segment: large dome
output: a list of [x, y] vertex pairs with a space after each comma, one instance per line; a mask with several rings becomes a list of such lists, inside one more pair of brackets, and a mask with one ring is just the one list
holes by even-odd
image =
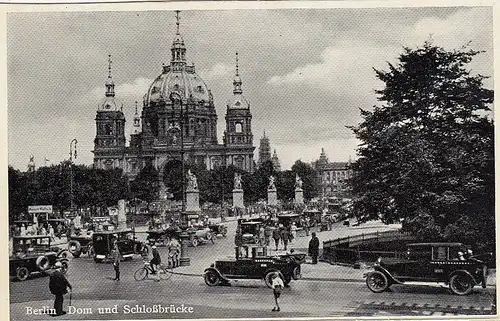
[[186, 99], [190, 98], [195, 102], [209, 102], [211, 99], [209, 91], [204, 81], [196, 74], [194, 66], [178, 66], [182, 68], [175, 68], [171, 65], [164, 67], [164, 72], [154, 80], [145, 96], [145, 101], [146, 105], [155, 104], [162, 102], [168, 102], [170, 99], [170, 94], [173, 92], [179, 92]]

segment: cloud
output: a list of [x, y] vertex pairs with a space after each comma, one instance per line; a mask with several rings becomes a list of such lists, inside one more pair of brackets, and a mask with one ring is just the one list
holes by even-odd
[[235, 72], [235, 67], [228, 64], [219, 62], [214, 65], [209, 69], [200, 71], [200, 75], [202, 75], [206, 82], [207, 81], [226, 80], [230, 79], [234, 74]]

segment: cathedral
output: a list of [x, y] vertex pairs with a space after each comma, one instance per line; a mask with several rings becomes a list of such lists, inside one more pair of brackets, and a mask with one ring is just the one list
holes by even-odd
[[179, 13], [177, 12], [177, 28], [171, 48], [171, 59], [169, 65], [163, 65], [161, 73], [153, 82], [144, 96], [140, 116], [136, 102], [133, 129], [129, 145], [126, 144], [125, 129], [126, 120], [122, 109], [115, 100], [115, 88], [111, 72], [111, 59], [109, 63], [105, 96], [97, 111], [96, 118], [96, 135], [94, 141], [94, 167], [101, 169], [121, 168], [131, 180], [150, 162], [160, 173], [160, 180], [170, 172], [179, 170], [182, 157], [187, 167], [193, 164], [204, 166], [207, 170], [232, 165], [249, 172], [254, 172], [252, 121], [249, 103], [243, 94], [242, 83], [238, 68], [238, 54], [236, 54], [236, 66], [232, 97], [227, 103], [225, 119], [225, 128], [222, 145], [217, 140], [217, 116], [212, 93], [200, 76], [196, 73], [194, 64], [189, 66], [186, 61], [186, 47], [179, 30]]

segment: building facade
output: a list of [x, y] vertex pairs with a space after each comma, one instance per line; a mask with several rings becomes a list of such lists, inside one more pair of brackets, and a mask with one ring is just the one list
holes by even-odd
[[321, 187], [323, 197], [334, 196], [341, 196], [346, 193], [346, 180], [352, 177], [352, 170], [350, 167], [350, 162], [331, 162], [329, 161], [323, 148], [322, 148], [320, 156], [318, 160], [312, 163], [313, 168], [317, 171], [318, 178], [318, 183]]
[[236, 71], [233, 83], [233, 96], [227, 103], [225, 119], [226, 123], [222, 145], [217, 140], [217, 116], [212, 93], [205, 83], [196, 72], [194, 65], [188, 65], [186, 61], [186, 47], [179, 30], [179, 18], [177, 14], [177, 29], [171, 48], [171, 59], [169, 65], [163, 65], [161, 74], [155, 79], [144, 96], [140, 116], [137, 104], [133, 121], [133, 132], [130, 138], [130, 144], [126, 146], [125, 131], [125, 116], [115, 99], [114, 84], [111, 74], [111, 61], [107, 80], [105, 96], [97, 111], [96, 120], [96, 136], [94, 142], [94, 167], [103, 169], [121, 168], [132, 180], [148, 162], [153, 164], [160, 174], [160, 180], [166, 171], [177, 170], [183, 156], [186, 165], [194, 164], [201, 165], [208, 169], [232, 165], [250, 172], [254, 171], [252, 121], [249, 101], [243, 96], [242, 83], [238, 68], [238, 55], [236, 59]]

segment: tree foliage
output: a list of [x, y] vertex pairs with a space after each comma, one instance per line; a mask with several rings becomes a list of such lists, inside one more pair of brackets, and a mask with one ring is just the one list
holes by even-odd
[[467, 45], [458, 50], [447, 51], [426, 41], [423, 46], [415, 49], [404, 48], [397, 65], [389, 64], [389, 71], [375, 70], [377, 78], [385, 83], [385, 88], [376, 91], [383, 105], [374, 107], [373, 111], [361, 110], [362, 122], [352, 129], [361, 143], [358, 150], [359, 158], [353, 165], [354, 173], [351, 183], [355, 197], [353, 208], [356, 216], [361, 220], [380, 218], [387, 222], [403, 219], [403, 228], [429, 240], [442, 239], [473, 244], [494, 249], [495, 224], [494, 217], [494, 158], [493, 121], [488, 118], [489, 105], [493, 102], [493, 92], [483, 86], [485, 76], [473, 74], [466, 66], [480, 52], [468, 49]]

